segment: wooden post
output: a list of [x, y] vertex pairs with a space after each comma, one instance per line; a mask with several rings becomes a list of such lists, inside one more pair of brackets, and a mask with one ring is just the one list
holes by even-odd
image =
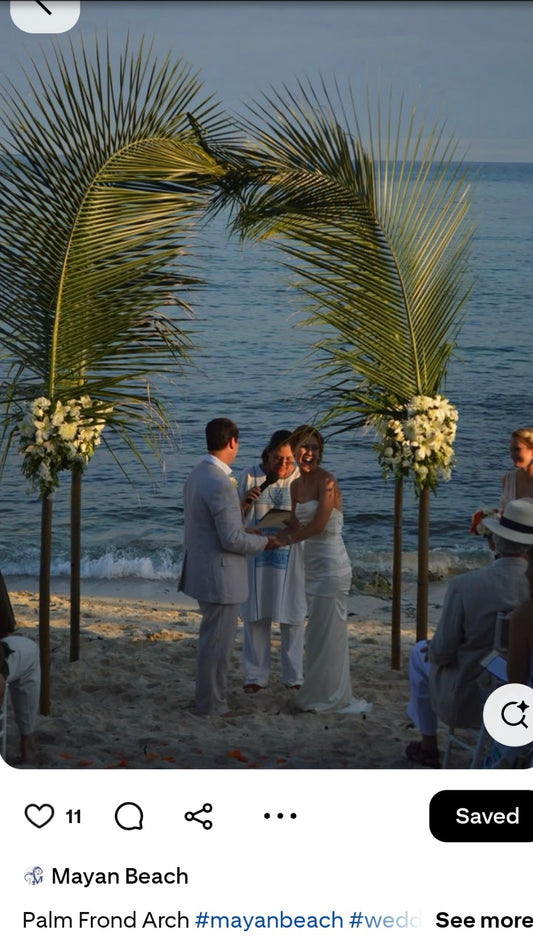
[[39, 643], [41, 676], [40, 699], [40, 714], [45, 715], [50, 715], [50, 581], [51, 559], [52, 513], [52, 501], [51, 496], [42, 497], [41, 528], [41, 544], [39, 590]]
[[403, 480], [401, 476], [395, 481], [394, 504], [393, 553], [392, 578], [392, 613], [391, 636], [391, 668], [397, 670], [401, 669], [401, 594], [402, 586], [401, 582], [402, 576], [402, 519], [403, 497]]
[[428, 571], [429, 557], [429, 519], [430, 491], [429, 487], [424, 487], [421, 491], [419, 497], [418, 530], [418, 569], [416, 623], [416, 641], [427, 639], [428, 625], [428, 589], [429, 575]]
[[70, 662], [78, 661], [80, 653], [80, 588], [81, 566], [81, 502], [82, 468], [78, 466], [73, 466], [71, 474], [70, 521], [71, 528], [70, 563]]

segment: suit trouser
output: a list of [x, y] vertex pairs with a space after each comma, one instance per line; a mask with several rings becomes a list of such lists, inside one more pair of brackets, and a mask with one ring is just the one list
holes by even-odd
[[410, 698], [407, 710], [408, 717], [412, 720], [422, 735], [435, 735], [437, 731], [438, 720], [431, 703], [429, 682], [430, 664], [427, 655], [428, 640], [420, 640], [411, 648], [409, 656], [409, 674]]
[[[263, 687], [267, 685], [271, 666], [271, 634], [272, 620], [268, 618], [263, 618], [256, 621], [245, 621], [243, 632], [243, 659], [245, 675], [245, 684], [257, 684]], [[304, 639], [304, 624], [294, 624], [280, 623], [281, 643], [280, 661], [282, 681], [288, 685], [302, 684], [303, 678], [302, 668]]]
[[40, 682], [39, 646], [27, 637], [16, 635], [2, 638], [2, 642], [8, 646], [12, 651], [7, 657], [8, 675], [8, 687], [17, 726], [21, 735], [33, 734], [38, 710]]
[[196, 712], [200, 715], [220, 715], [228, 711], [227, 696], [227, 673], [229, 666], [237, 627], [240, 604], [217, 604], [199, 601], [199, 605], [202, 616], [199, 634], [196, 681]]

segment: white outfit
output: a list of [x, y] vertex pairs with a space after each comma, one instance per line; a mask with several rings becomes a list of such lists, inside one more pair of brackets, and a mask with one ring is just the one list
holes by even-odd
[[6, 654], [8, 688], [13, 708], [17, 726], [21, 735], [31, 735], [34, 731], [39, 702], [40, 680], [39, 649], [38, 644], [26, 637], [12, 634], [1, 638], [0, 642], [9, 650]]
[[[324, 530], [303, 541], [306, 592], [308, 603], [308, 621], [305, 640], [304, 681], [301, 690], [297, 693], [296, 704], [301, 710], [318, 712], [333, 711], [347, 711], [355, 713], [370, 711], [371, 706], [363, 700], [353, 699], [349, 663], [346, 595], [351, 585], [352, 571], [351, 563], [342, 538], [343, 516], [339, 510], [333, 508]], [[301, 523], [306, 524], [313, 520], [319, 502], [313, 500], [296, 504], [296, 516]]]
[[503, 511], [507, 503], [518, 498], [528, 499], [529, 501], [533, 501], [533, 497], [517, 497], [517, 478], [519, 470], [515, 468], [505, 473], [502, 480], [502, 486], [499, 507], [500, 513]]
[[[300, 685], [303, 680], [302, 665], [306, 603], [303, 564], [303, 545], [299, 543], [294, 546], [275, 549], [247, 559], [249, 594], [240, 611], [244, 623], [243, 656], [245, 684], [255, 684], [265, 687], [268, 683], [271, 661], [271, 629], [273, 623], [279, 623], [281, 636], [281, 679], [287, 686]], [[300, 474], [296, 468], [290, 476], [267, 487], [251, 505], [245, 516], [245, 527], [253, 528], [270, 510], [291, 510], [290, 485]], [[248, 490], [264, 482], [267, 474], [257, 465], [240, 474], [238, 488], [242, 500]], [[264, 528], [262, 534], [273, 534], [276, 529]]]
[[502, 480], [502, 487], [499, 506], [500, 513], [502, 512], [507, 504], [509, 502], [516, 499], [516, 468], [514, 468], [505, 473]]

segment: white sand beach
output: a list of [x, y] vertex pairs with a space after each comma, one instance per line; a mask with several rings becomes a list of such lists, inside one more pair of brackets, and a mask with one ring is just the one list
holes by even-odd
[[[80, 660], [69, 663], [69, 597], [65, 583], [54, 584], [51, 605], [51, 715], [38, 717], [36, 732], [38, 757], [34, 767], [47, 768], [411, 768], [404, 754], [407, 743], [418, 735], [409, 725], [405, 710], [408, 698], [407, 655], [415, 636], [415, 607], [406, 596], [403, 600], [400, 670], [391, 670], [391, 600], [361, 593], [349, 596], [348, 629], [354, 694], [374, 703], [371, 715], [312, 714], [296, 712], [293, 692], [285, 688], [278, 677], [279, 636], [275, 629], [273, 641], [273, 666], [269, 688], [253, 696], [242, 693], [242, 629], [238, 632], [229, 679], [231, 718], [199, 718], [193, 709], [196, 649], [200, 615], [195, 602], [175, 591], [174, 585], [134, 581], [112, 584], [102, 597], [102, 582], [82, 586]], [[20, 578], [8, 583], [19, 632], [38, 640], [38, 595], [36, 589], [19, 589]], [[430, 632], [437, 621], [445, 585], [439, 582], [431, 585], [429, 611]], [[7, 761], [13, 763], [17, 755], [17, 738], [11, 708]], [[463, 765], [459, 753], [454, 765]]]

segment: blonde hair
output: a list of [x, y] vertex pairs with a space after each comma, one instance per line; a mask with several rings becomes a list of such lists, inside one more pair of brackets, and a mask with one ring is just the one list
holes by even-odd
[[318, 458], [319, 462], [321, 462], [324, 449], [324, 437], [313, 425], [299, 425], [292, 433], [289, 443], [293, 452], [308, 438], [313, 436], [317, 439], [319, 449]]
[[527, 447], [533, 449], [533, 428], [521, 428], [512, 432], [511, 437], [513, 438], [517, 438], [523, 442]]

